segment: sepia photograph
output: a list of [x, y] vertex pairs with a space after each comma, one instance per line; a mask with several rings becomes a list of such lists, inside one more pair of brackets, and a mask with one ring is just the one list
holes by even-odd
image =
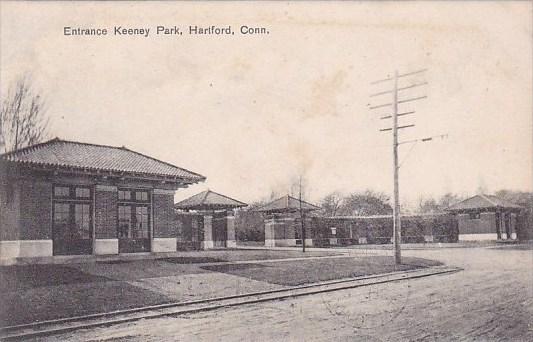
[[291, 341], [420, 341], [533, 341], [533, 1], [431, 1], [9, 1], [0, 1], [0, 341]]

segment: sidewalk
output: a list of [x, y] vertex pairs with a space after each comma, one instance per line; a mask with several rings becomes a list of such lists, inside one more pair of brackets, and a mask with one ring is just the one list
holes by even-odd
[[[278, 251], [273, 251], [263, 248], [236, 248], [239, 249], [249, 249], [250, 252], [243, 254], [235, 253], [235, 249], [222, 248], [220, 249], [213, 249], [197, 251], [196, 250], [171, 252], [165, 253], [130, 253], [114, 255], [85, 255], [44, 257], [36, 258], [22, 258], [16, 261], [15, 265], [55, 264], [67, 264], [121, 261], [146, 260], [152, 260], [166, 258], [185, 258], [195, 262], [188, 263], [198, 263], [197, 260], [204, 258], [219, 259], [222, 261], [231, 261], [255, 259], [271, 259], [301, 257], [306, 257], [330, 255], [337, 255], [343, 252], [333, 250], [311, 251], [307, 253], [303, 253], [298, 249], [287, 250], [285, 254]], [[4, 264], [0, 260], [0, 267], [13, 265], [12, 263]], [[256, 253], [251, 251], [255, 249]]]
[[[500, 241], [462, 241], [454, 243], [401, 243], [401, 250], [431, 250], [445, 248], [507, 248], [528, 249], [533, 248], [533, 241], [504, 242]], [[379, 245], [365, 244], [359, 245], [338, 246], [324, 247], [306, 247], [306, 253], [333, 251], [353, 255], [359, 255], [363, 254], [372, 255], [391, 255], [394, 248], [393, 244], [383, 244]], [[302, 251], [302, 246], [280, 247], [252, 246], [237, 246], [238, 249], [272, 250], [287, 251]]]

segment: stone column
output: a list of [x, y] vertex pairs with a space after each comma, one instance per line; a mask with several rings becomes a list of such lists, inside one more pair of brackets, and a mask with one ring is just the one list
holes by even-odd
[[510, 238], [513, 240], [516, 240], [517, 238], [516, 228], [517, 218], [518, 215], [515, 213], [511, 213], [511, 225], [510, 230], [511, 234]]
[[203, 240], [201, 243], [201, 248], [204, 249], [209, 249], [214, 247], [213, 239], [212, 224], [213, 216], [211, 215], [204, 215], [203, 218]]
[[358, 240], [358, 244], [367, 244], [368, 242], [368, 225], [366, 222], [362, 221], [360, 222], [363, 224], [359, 224], [359, 220], [358, 223], [355, 225], [357, 233]]
[[305, 241], [306, 247], [311, 247], [313, 246], [314, 232], [312, 225], [312, 219], [308, 217], [305, 218], [306, 237]]
[[424, 235], [424, 242], [429, 243], [430, 243], [434, 242], [434, 238], [433, 231], [434, 220], [428, 221], [430, 220], [426, 220], [423, 218], [421, 218], [421, 221], [423, 225]]
[[236, 248], [237, 246], [236, 242], [235, 221], [235, 217], [232, 215], [228, 215], [226, 218], [227, 235], [226, 246], [228, 248]]
[[274, 247], [275, 245], [275, 228], [274, 230], [275, 224], [275, 220], [274, 218], [268, 219], [270, 218], [265, 218], [264, 227], [265, 225], [265, 246], [268, 247]]

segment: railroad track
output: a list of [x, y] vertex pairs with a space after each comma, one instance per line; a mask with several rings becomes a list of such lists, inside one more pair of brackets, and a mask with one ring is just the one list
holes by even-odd
[[58, 334], [81, 329], [112, 325], [165, 316], [176, 316], [240, 305], [279, 300], [364, 286], [404, 280], [421, 278], [434, 275], [454, 273], [463, 270], [459, 268], [443, 266], [427, 268], [406, 271], [402, 271], [379, 275], [374, 275], [355, 278], [337, 280], [274, 290], [238, 295], [185, 302], [164, 304], [98, 314], [87, 315], [6, 327], [0, 328], [0, 340], [20, 340]]

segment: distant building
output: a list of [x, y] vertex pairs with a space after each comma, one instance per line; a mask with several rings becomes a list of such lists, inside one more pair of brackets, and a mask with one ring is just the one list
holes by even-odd
[[[224, 247], [236, 247], [235, 218], [233, 214], [234, 209], [247, 206], [247, 204], [229, 197], [210, 190], [208, 190], [190, 197], [175, 204], [176, 212], [178, 247], [180, 249], [206, 249]], [[194, 213], [184, 213], [180, 211], [194, 211]]]
[[[319, 207], [307, 202], [295, 198], [291, 196], [286, 195], [254, 210], [265, 214], [265, 246], [269, 247], [280, 246], [294, 246], [302, 244], [302, 234], [301, 219], [299, 214], [300, 210], [305, 214], [320, 209]], [[313, 241], [310, 226], [311, 218], [304, 215], [304, 221], [307, 235], [305, 241], [306, 246], [313, 246]]]
[[204, 176], [122, 147], [113, 147], [56, 139], [0, 155], [0, 257], [0, 261], [11, 260], [22, 257], [49, 257], [63, 255], [91, 255], [148, 252], [171, 252], [177, 249], [176, 226], [174, 220], [174, 194], [176, 190], [205, 180]]
[[459, 237], [459, 241], [478, 240], [498, 240], [517, 239], [517, 219], [522, 207], [493, 195], [476, 195], [453, 205], [446, 209], [447, 211], [456, 215], [458, 223]]

